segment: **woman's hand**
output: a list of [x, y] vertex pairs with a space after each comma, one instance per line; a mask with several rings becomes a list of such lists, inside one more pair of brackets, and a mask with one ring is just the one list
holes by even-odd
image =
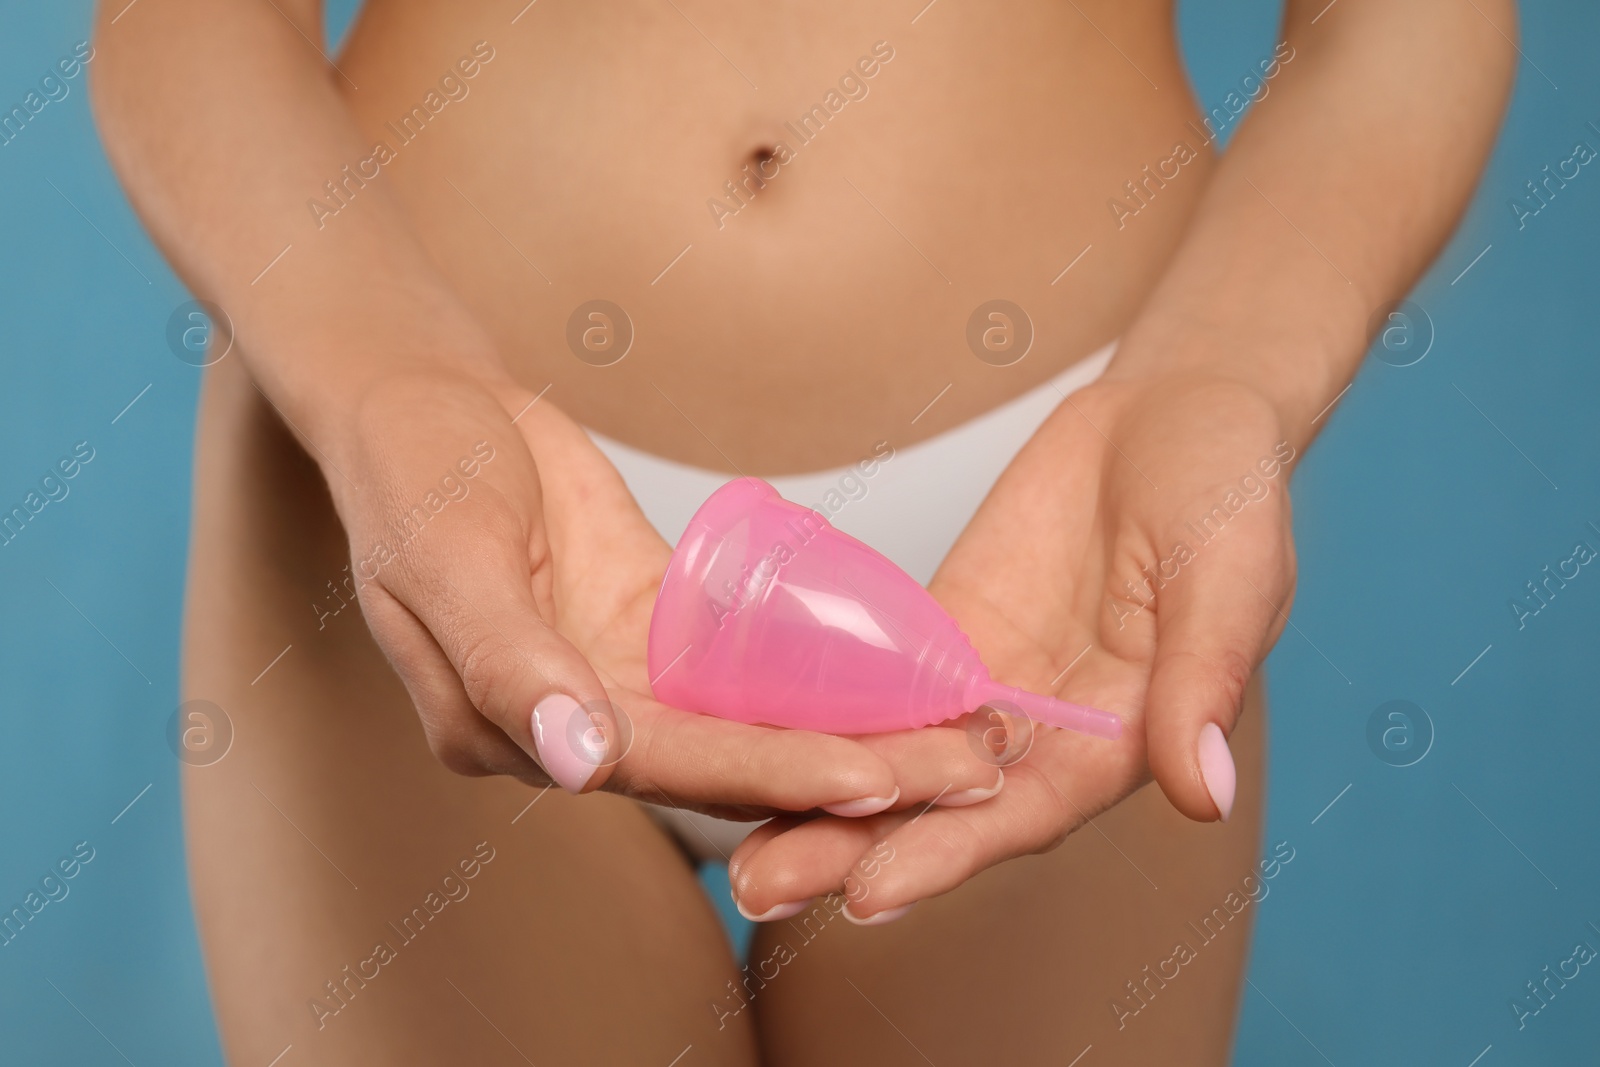
[[[1515, 72], [1515, 3], [1350, 6], [1334, 24], [1321, 0], [1293, 0], [1285, 7], [1283, 67], [1269, 96], [1252, 106], [1214, 170], [1180, 244], [1129, 326], [1108, 376], [1069, 399], [1012, 463], [932, 583], [999, 679], [1119, 712], [1129, 727], [1115, 744], [1045, 729], [995, 798], [968, 809], [764, 826], [735, 855], [735, 891], [752, 911], [838, 889], [855, 869], [849, 914], [877, 916], [949, 888], [1006, 857], [1047, 848], [1153, 775], [1176, 808], [1196, 820], [1227, 816], [1234, 771], [1225, 743], [1247, 681], [1285, 624], [1294, 573], [1285, 472], [1278, 468], [1353, 378], [1371, 338], [1373, 311], [1409, 289], [1457, 221], [1492, 145]], [[1405, 138], [1374, 138], [1397, 99], [1405, 99], [1410, 120]], [[1455, 162], [1444, 174], [1422, 165], [1443, 153]], [[1195, 529], [1220, 506], [1224, 516], [1206, 532]], [[1271, 491], [1249, 501], [1246, 477]]]
[[[553, 596], [558, 628], [588, 658], [607, 688], [613, 712], [624, 720], [616, 725], [617, 747], [606, 758], [617, 763], [606, 788], [663, 804], [693, 807], [726, 817], [752, 819], [823, 806], [844, 816], [881, 811], [879, 797], [892, 796], [891, 810], [940, 797], [943, 804], [992, 787], [997, 771], [951, 731], [844, 739], [813, 733], [744, 725], [669, 707], [652, 698], [646, 658], [647, 636], [654, 604], [671, 551], [645, 518], [617, 471], [578, 426], [553, 407], [540, 403], [518, 422], [539, 469], [543, 490], [543, 515], [553, 558]], [[887, 787], [870, 794], [856, 788], [863, 799], [823, 802], [823, 793], [783, 786], [789, 780], [807, 781], [852, 766], [880, 775], [888, 767]], [[662, 780], [661, 762], [690, 765], [681, 784]], [[759, 797], [756, 802], [729, 800], [741, 796]]]
[[967, 632], [995, 676], [1005, 682], [1116, 712], [1126, 723], [1116, 743], [1041, 726], [1012, 738], [1009, 751], [1028, 750], [1005, 768], [1005, 788], [994, 798], [972, 807], [892, 812], [865, 819], [779, 819], [755, 832], [734, 855], [735, 894], [749, 914], [834, 891], [846, 893], [851, 918], [892, 917], [919, 899], [945, 892], [1005, 858], [1051, 849], [1088, 820], [1154, 777], [1177, 809], [1198, 820], [1226, 819], [1234, 791], [1233, 765], [1224, 740], [1236, 721], [1247, 682], [1283, 628], [1295, 578], [1286, 469], [1294, 454], [1272, 405], [1248, 387], [1224, 379], [1167, 377], [1158, 381], [1103, 379], [1063, 403], [1003, 474], [929, 587]]
[[765, 729], [668, 708], [651, 698], [644, 657], [650, 614], [671, 551], [643, 516], [616, 471], [582, 431], [551, 403], [511, 383], [451, 372], [393, 376], [364, 392], [335, 462], [323, 457], [329, 483], [350, 540], [363, 613], [413, 699], [431, 748], [446, 766], [464, 775], [509, 774], [535, 785], [555, 781], [574, 793], [601, 787], [653, 801], [748, 818], [817, 808], [862, 815], [932, 797], [943, 785], [898, 778], [896, 767], [948, 767], [962, 787], [992, 780], [995, 772], [963, 747], [926, 740], [879, 752], [866, 743], [814, 733]]

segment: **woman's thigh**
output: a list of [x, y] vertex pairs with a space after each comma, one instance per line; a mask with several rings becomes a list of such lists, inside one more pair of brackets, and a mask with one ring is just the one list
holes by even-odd
[[761, 928], [752, 951], [753, 971], [776, 975], [748, 997], [758, 1021], [765, 1062], [773, 1067], [824, 1064], [1050, 1065], [1064, 1067], [1092, 1045], [1082, 1067], [1157, 1064], [1213, 1065], [1226, 1063], [1246, 961], [1254, 907], [1249, 893], [1260, 893], [1265, 709], [1260, 675], [1248, 690], [1245, 713], [1230, 742], [1239, 770], [1238, 800], [1228, 824], [1199, 824], [1179, 816], [1153, 784], [1144, 788], [1047, 854], [1014, 860], [991, 869], [950, 894], [921, 903], [902, 919], [882, 927], [855, 927], [828, 909]]
[[184, 699], [211, 701], [214, 738], [232, 729], [226, 756], [210, 764], [202, 744], [185, 762], [185, 817], [192, 887], [213, 998], [229, 1062], [266, 1064], [292, 1045], [282, 1064], [668, 1064], [691, 1044], [694, 1063], [753, 1064], [755, 1044], [748, 1020], [721, 1027], [706, 1005], [738, 973], [716, 918], [682, 856], [633, 802], [600, 794], [582, 798], [534, 790], [509, 779], [456, 777], [434, 762], [403, 689], [367, 632], [357, 606], [339, 607], [349, 552], [316, 470], [266, 406], [235, 359], [211, 369], [202, 405], [184, 655]]

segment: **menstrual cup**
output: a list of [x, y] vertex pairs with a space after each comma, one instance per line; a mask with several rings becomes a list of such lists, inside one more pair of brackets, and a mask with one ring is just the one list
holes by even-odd
[[992, 680], [966, 635], [920, 584], [876, 550], [834, 528], [820, 513], [785, 500], [767, 482], [749, 477], [730, 481], [712, 494], [693, 516], [670, 561], [653, 610], [648, 641], [648, 667], [655, 696], [669, 705], [737, 721], [848, 735], [916, 728], [942, 722], [990, 703], [1005, 702], [1032, 720], [1114, 740], [1121, 734], [1121, 720], [1113, 714], [1009, 687]]

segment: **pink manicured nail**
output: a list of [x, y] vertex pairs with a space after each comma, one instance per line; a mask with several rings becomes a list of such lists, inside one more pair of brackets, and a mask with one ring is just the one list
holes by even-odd
[[842, 913], [849, 922], [861, 926], [873, 926], [880, 925], [895, 921], [909, 912], [914, 905], [909, 904], [903, 906], [882, 911], [864, 919], [855, 917], [851, 912], [848, 904], [842, 909]]
[[891, 807], [900, 796], [898, 786], [890, 797], [872, 797], [824, 805], [822, 809], [832, 814], [843, 817], [856, 818], [877, 814]]
[[1002, 770], [994, 785], [987, 788], [973, 788], [951, 793], [947, 793], [936, 801], [939, 807], [961, 807], [973, 805], [989, 799], [998, 794], [1004, 783], [1004, 775]]
[[796, 915], [811, 905], [812, 901], [809, 897], [805, 900], [778, 905], [764, 913], [758, 915], [750, 913], [740, 901], [735, 901], [737, 909], [742, 916], [753, 922], [768, 922], [779, 921]]
[[1236, 785], [1236, 767], [1224, 736], [1219, 727], [1213, 723], [1207, 723], [1201, 730], [1198, 741], [1197, 753], [1203, 780], [1224, 822], [1228, 820], [1235, 797]]
[[553, 693], [541, 700], [532, 711], [532, 729], [539, 761], [546, 773], [561, 787], [571, 793], [579, 793], [605, 761], [607, 744], [604, 732], [594, 727], [577, 701], [566, 694]]

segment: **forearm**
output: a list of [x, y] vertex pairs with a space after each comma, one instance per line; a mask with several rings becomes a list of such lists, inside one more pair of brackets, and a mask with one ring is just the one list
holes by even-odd
[[337, 224], [319, 228], [306, 206], [340, 170], [370, 155], [335, 83], [342, 79], [323, 58], [318, 0], [237, 0], [219, 5], [206, 0], [144, 0], [132, 9], [113, 2], [99, 12], [93, 91], [97, 117], [110, 159], [153, 236], [193, 292], [222, 306], [235, 326], [240, 351], [260, 386], [313, 440], [331, 440], [344, 412], [377, 377], [409, 369], [477, 368], [491, 374], [497, 368], [490, 343], [429, 261], [381, 180], [369, 181]]
[[1312, 421], [1353, 378], [1368, 341], [1372, 314], [1405, 294], [1446, 238], [1471, 194], [1504, 110], [1516, 58], [1513, 0], [1413, 0], [1340, 0], [1290, 1], [1284, 35], [1294, 52], [1222, 158], [1175, 258], [1124, 339], [1108, 377], [1193, 376], [1230, 378], [1259, 391], [1276, 407], [1290, 440], [1302, 445], [1313, 436]]

